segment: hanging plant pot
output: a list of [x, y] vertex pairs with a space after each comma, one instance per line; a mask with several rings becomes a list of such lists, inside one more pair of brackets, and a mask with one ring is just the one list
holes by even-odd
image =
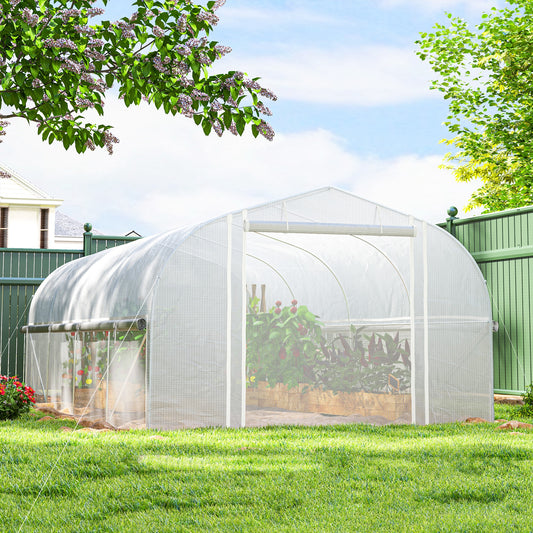
[[284, 384], [277, 384], [270, 388], [267, 382], [259, 382], [256, 388], [247, 389], [247, 405], [263, 408], [271, 407], [293, 411], [310, 412], [346, 416], [355, 414], [366, 417], [373, 416], [379, 416], [391, 421], [396, 420], [401, 417], [411, 416], [411, 394], [394, 394], [358, 392], [334, 392], [329, 390], [311, 389], [306, 385], [302, 384], [290, 389]]

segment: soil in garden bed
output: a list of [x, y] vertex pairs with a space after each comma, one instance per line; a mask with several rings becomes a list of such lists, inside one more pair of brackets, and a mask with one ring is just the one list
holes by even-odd
[[260, 427], [280, 425], [301, 425], [305, 426], [326, 425], [345, 424], [362, 423], [374, 425], [407, 424], [411, 423], [410, 418], [401, 417], [393, 421], [381, 416], [363, 416], [354, 414], [350, 415], [333, 415], [318, 413], [291, 411], [272, 407], [266, 408], [260, 408], [248, 406], [246, 413], [246, 427]]

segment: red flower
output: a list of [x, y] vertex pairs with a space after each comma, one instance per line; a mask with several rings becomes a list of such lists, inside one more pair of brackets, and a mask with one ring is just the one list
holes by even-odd
[[92, 371], [92, 366], [88, 366], [88, 371]]
[[100, 372], [100, 368], [97, 366], [94, 368], [95, 372]]
[[82, 375], [84, 374], [84, 371], [81, 369], [77, 371], [77, 374], [81, 376]]
[[280, 307], [282, 303], [282, 302], [278, 300], [278, 301], [275, 302], [275, 305], [278, 307]]
[[280, 314], [281, 313], [281, 309], [278, 307], [273, 311], [277, 314]]
[[284, 360], [286, 359], [287, 353], [285, 349], [285, 347], [282, 347], [279, 352], [279, 355], [280, 359]]
[[297, 301], [296, 299], [293, 299], [291, 303], [293, 306], [296, 306], [298, 302]]
[[292, 308], [291, 306], [290, 312], [294, 314], [297, 312], [297, 307], [293, 306]]

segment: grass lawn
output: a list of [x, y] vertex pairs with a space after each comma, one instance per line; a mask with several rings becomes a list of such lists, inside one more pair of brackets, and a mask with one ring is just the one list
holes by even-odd
[[[497, 424], [374, 427], [361, 425], [302, 428], [294, 427], [237, 430], [209, 429], [168, 432], [135, 431], [92, 434], [62, 432], [60, 428], [73, 423], [63, 420], [39, 421], [28, 414], [19, 420], [0, 422], [0, 527], [1, 531], [62, 532], [116, 531], [137, 532], [193, 531], [335, 531], [390, 532], [435, 531], [533, 531], [533, 429], [514, 433], [496, 430]], [[513, 418], [512, 407], [497, 406], [497, 417]]]

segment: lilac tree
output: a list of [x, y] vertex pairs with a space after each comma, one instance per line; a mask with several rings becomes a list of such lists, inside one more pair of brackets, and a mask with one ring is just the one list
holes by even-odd
[[22, 118], [37, 125], [39, 134], [48, 142], [61, 141], [66, 149], [72, 146], [79, 152], [105, 146], [110, 154], [117, 139], [111, 132], [111, 126], [89, 122], [89, 116], [103, 116], [106, 91], [113, 87], [127, 106], [138, 105], [144, 100], [173, 115], [180, 114], [193, 120], [207, 135], [213, 130], [219, 137], [226, 130], [241, 136], [249, 123], [253, 136], [262, 135], [271, 141], [275, 133], [262, 116], [271, 114], [264, 99], [276, 100], [275, 94], [258, 84], [258, 78], [248, 78], [242, 72], [234, 71], [213, 75], [208, 71], [215, 61], [230, 52], [230, 48], [207, 39], [218, 20], [216, 12], [226, 0], [209, 1], [206, 6], [194, 4], [189, 0], [134, 0], [132, 14], [117, 21], [100, 20], [105, 9], [94, 6], [94, 0], [0, 0], [0, 135], [5, 135], [9, 119]]

